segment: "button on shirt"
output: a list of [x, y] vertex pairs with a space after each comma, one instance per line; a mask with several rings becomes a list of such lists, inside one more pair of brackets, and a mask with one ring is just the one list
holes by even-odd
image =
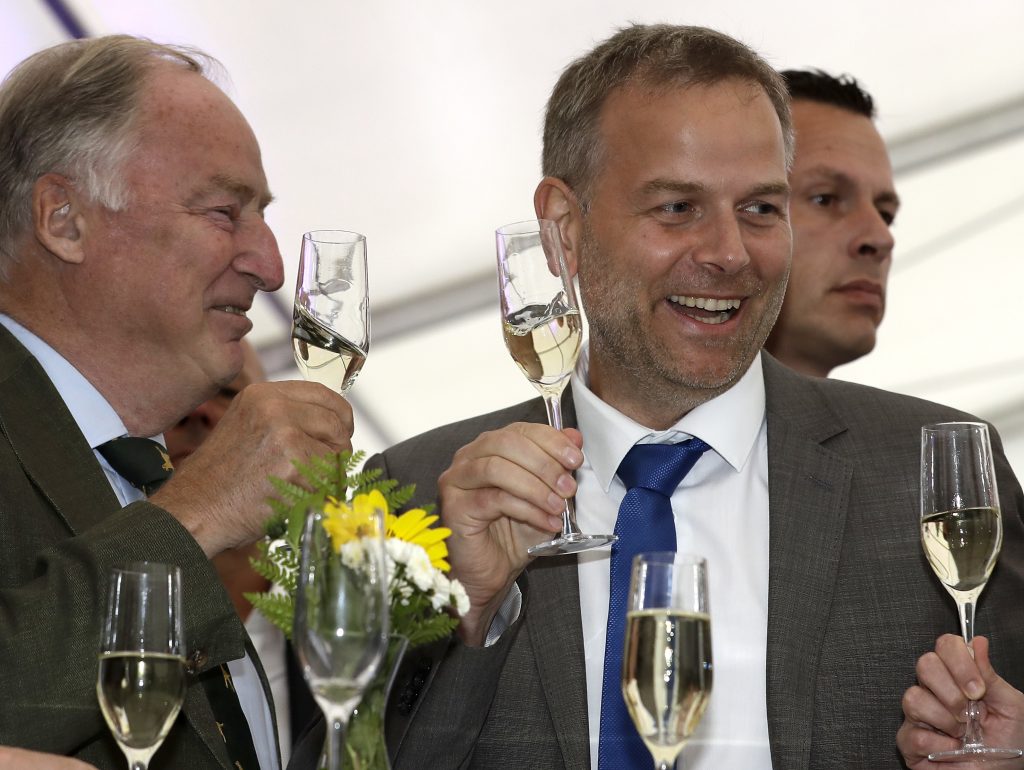
[[[108, 440], [127, 435], [127, 429], [114, 409], [91, 383], [72, 365], [43, 340], [7, 316], [0, 313], [0, 321], [37, 360], [55, 387], [95, 455], [120, 503], [124, 506], [146, 497], [113, 470], [95, 448]], [[228, 667], [234, 681], [236, 692], [250, 729], [262, 770], [279, 770], [280, 766], [269, 707], [254, 663], [247, 653], [244, 658], [229, 662]], [[164, 443], [161, 435], [154, 439]]]
[[[768, 593], [768, 476], [764, 383], [760, 356], [732, 389], [688, 413], [669, 430], [654, 432], [623, 415], [588, 390], [588, 350], [583, 351], [572, 382], [578, 428], [583, 433], [585, 461], [575, 474], [579, 485], [576, 500], [578, 523], [583, 532], [612, 533], [625, 489], [615, 472], [630, 448], [637, 443], [677, 443], [696, 436], [711, 446], [671, 496], [679, 551], [703, 555], [708, 561], [714, 683], [707, 711], [681, 757], [686, 770], [718, 770], [722, 768], [771, 769], [766, 706], [766, 652]], [[579, 583], [586, 672], [592, 768], [597, 770], [602, 681], [609, 594], [609, 550], [602, 549], [579, 554]]]

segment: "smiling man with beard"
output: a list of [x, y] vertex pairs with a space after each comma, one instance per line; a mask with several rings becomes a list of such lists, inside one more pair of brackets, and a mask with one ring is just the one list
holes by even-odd
[[[621, 691], [622, 609], [610, 610], [641, 535], [652, 536], [645, 548], [699, 553], [708, 559], [714, 675], [709, 706], [681, 760], [688, 770], [822, 770], [839, 767], [900, 768], [893, 737], [900, 720], [900, 699], [920, 650], [956, 622], [947, 597], [921, 556], [917, 496], [920, 424], [965, 417], [944, 407], [866, 388], [799, 375], [760, 351], [781, 305], [791, 261], [788, 167], [792, 148], [788, 93], [779, 75], [748, 47], [703, 27], [634, 26], [624, 29], [567, 67], [547, 103], [542, 178], [534, 197], [537, 215], [556, 223], [590, 322], [589, 337], [565, 400], [566, 431], [549, 428], [540, 399], [427, 432], [370, 460], [390, 475], [417, 484], [415, 504], [434, 502], [446, 527], [453, 575], [465, 585], [472, 603], [455, 636], [443, 645], [408, 653], [392, 692], [387, 727], [395, 770], [466, 768], [493, 770], [604, 770], [651, 767], [651, 759], [625, 712]], [[1003, 560], [986, 591], [986, 619], [1008, 653], [1024, 646], [1024, 529], [1020, 517], [1020, 489], [1001, 453], [998, 458], [1006, 541]], [[574, 495], [582, 531], [619, 535], [612, 549], [530, 559], [526, 550], [558, 531], [564, 498]], [[622, 479], [636, 470], [634, 456], [680, 455], [662, 502], [639, 513], [628, 501], [645, 495]], [[1024, 682], [1024, 662], [1007, 654], [1005, 672]]]

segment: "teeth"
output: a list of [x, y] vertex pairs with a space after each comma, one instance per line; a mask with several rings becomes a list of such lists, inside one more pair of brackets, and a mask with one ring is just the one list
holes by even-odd
[[246, 311], [238, 307], [234, 306], [221, 306], [217, 309], [233, 314], [239, 315], [245, 317]]
[[721, 299], [674, 295], [668, 298], [673, 302], [688, 307], [693, 307], [714, 312], [721, 312], [738, 309], [741, 303], [741, 299]]

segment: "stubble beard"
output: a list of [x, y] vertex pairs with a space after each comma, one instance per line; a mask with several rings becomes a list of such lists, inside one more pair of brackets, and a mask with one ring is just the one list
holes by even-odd
[[[613, 273], [606, 269], [615, 259], [600, 247], [588, 221], [584, 220], [579, 272], [585, 310], [589, 326], [591, 372], [596, 359], [602, 373], [600, 397], [636, 419], [635, 414], [659, 415], [658, 420], [670, 425], [692, 409], [728, 390], [745, 374], [767, 338], [782, 305], [785, 281], [768, 301], [760, 322], [739, 332], [742, 336], [719, 343], [704, 342], [704, 351], [725, 358], [715, 371], [693, 371], [656, 342], [642, 324], [640, 312], [629, 312], [637, 306], [637, 298], [644, 296], [640, 282], [601, 279]], [[746, 286], [746, 294], [761, 294], [771, 288], [752, 275], [733, 284]]]

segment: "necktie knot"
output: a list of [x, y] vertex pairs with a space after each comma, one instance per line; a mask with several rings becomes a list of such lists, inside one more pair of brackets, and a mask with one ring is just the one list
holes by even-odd
[[103, 456], [114, 470], [133, 486], [148, 496], [154, 493], [171, 475], [173, 467], [167, 452], [159, 443], [149, 438], [129, 437], [119, 437], [106, 442], [97, 447], [97, 451]]
[[636, 444], [629, 450], [619, 466], [617, 474], [627, 489], [639, 487], [670, 497], [683, 478], [687, 475], [702, 454], [711, 447], [697, 437], [678, 444]]

